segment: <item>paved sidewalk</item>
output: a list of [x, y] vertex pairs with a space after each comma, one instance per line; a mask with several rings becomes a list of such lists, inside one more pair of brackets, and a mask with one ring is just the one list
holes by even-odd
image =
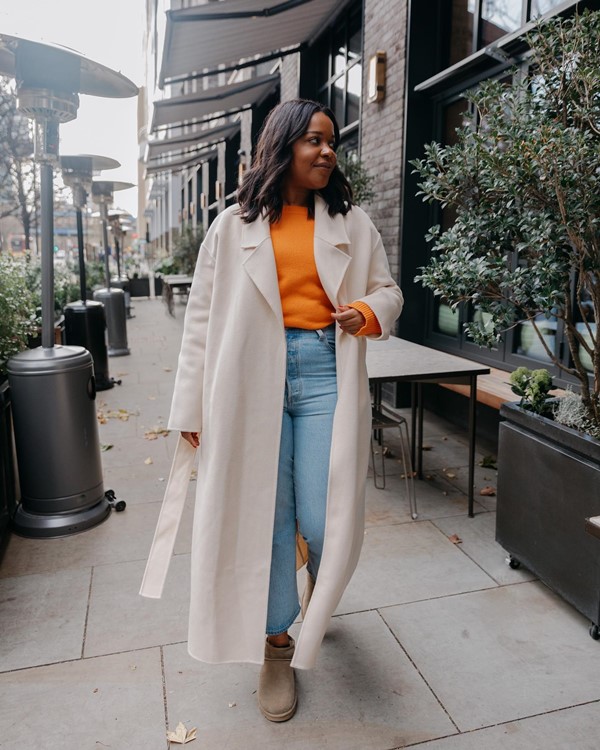
[[184, 309], [177, 303], [175, 320], [167, 316], [161, 301], [135, 300], [135, 318], [127, 323], [131, 356], [110, 360], [111, 374], [124, 383], [98, 395], [98, 406], [106, 420], [99, 428], [104, 451], [105, 485], [127, 502], [127, 509], [86, 533], [62, 539], [32, 541], [12, 536], [0, 567], [0, 749], [5, 750], [166, 750], [166, 731], [181, 722], [198, 730], [197, 739], [185, 746], [193, 750], [386, 750], [415, 746], [429, 750], [592, 750], [600, 748], [600, 646], [587, 635], [588, 622], [524, 570], [513, 571], [505, 564], [503, 551], [494, 541], [494, 497], [479, 496], [481, 487], [497, 484], [494, 470], [476, 469], [476, 518], [467, 518], [465, 488], [467, 456], [465, 437], [436, 417], [425, 420], [427, 479], [417, 483], [419, 519], [411, 521], [398, 460], [388, 457], [388, 488], [377, 491], [369, 481], [364, 552], [359, 567], [334, 616], [316, 670], [299, 673], [300, 706], [295, 719], [282, 725], [268, 723], [256, 707], [257, 667], [246, 665], [205, 665], [191, 659], [186, 652], [190, 535], [194, 482], [191, 487], [163, 600], [142, 599], [138, 592], [177, 436], [161, 434], [168, 415]]

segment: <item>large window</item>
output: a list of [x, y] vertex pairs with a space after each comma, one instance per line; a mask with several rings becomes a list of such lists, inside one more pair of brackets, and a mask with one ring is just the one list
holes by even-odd
[[362, 88], [362, 2], [352, 4], [338, 19], [332, 28], [325, 32], [313, 47], [304, 55], [302, 88], [304, 95], [314, 98], [331, 108], [335, 115], [340, 127], [343, 147], [347, 150], [357, 150]]
[[449, 53], [449, 65], [455, 64], [478, 50], [491, 44], [507, 34], [518, 30], [529, 20], [534, 19], [558, 6], [564, 0], [452, 0]]

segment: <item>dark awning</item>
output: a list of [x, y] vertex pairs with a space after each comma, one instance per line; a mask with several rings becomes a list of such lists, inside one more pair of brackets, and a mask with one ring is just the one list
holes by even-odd
[[238, 132], [240, 128], [240, 123], [228, 123], [228, 124], [216, 127], [198, 131], [175, 137], [152, 141], [148, 142], [148, 148], [146, 154], [146, 161], [153, 159], [162, 154], [173, 153], [180, 153], [187, 149], [203, 147], [204, 148], [230, 138]]
[[217, 156], [217, 151], [214, 146], [208, 149], [203, 149], [193, 154], [188, 154], [183, 157], [169, 160], [165, 159], [161, 161], [151, 161], [146, 166], [146, 175], [150, 175], [165, 172], [176, 172], [181, 171], [186, 168], [191, 167]]
[[172, 125], [186, 121], [200, 120], [218, 112], [231, 113], [252, 105], [257, 104], [274, 89], [279, 82], [279, 74], [273, 74], [225, 86], [215, 87], [184, 96], [176, 97], [155, 102], [151, 129], [154, 130], [158, 127]]
[[311, 41], [319, 35], [342, 7], [346, 4], [347, 0], [223, 0], [168, 12], [160, 78], [160, 86], [168, 79], [214, 68], [222, 64], [233, 64], [244, 58], [265, 55]]

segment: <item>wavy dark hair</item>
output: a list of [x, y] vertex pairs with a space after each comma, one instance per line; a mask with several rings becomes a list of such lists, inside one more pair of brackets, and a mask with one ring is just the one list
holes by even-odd
[[[338, 147], [340, 139], [339, 127], [332, 111], [318, 102], [302, 99], [295, 99], [280, 103], [267, 116], [260, 133], [253, 165], [246, 173], [237, 194], [242, 220], [246, 223], [253, 223], [263, 211], [271, 224], [280, 219], [283, 206], [283, 183], [292, 158], [292, 146], [308, 129], [311, 118], [316, 113], [323, 113], [332, 121], [334, 129], [334, 151]], [[317, 192], [328, 203], [328, 211], [331, 216], [340, 213], [344, 215], [350, 210], [353, 201], [352, 188], [343, 174], [336, 165], [325, 188]], [[314, 202], [309, 208], [309, 214], [314, 217]]]

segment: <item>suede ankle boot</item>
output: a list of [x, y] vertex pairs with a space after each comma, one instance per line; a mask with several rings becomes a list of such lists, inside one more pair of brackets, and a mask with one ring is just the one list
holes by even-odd
[[306, 579], [306, 583], [301, 602], [301, 613], [303, 620], [310, 601], [312, 596], [315, 584], [315, 580], [311, 574], [307, 570]]
[[269, 720], [275, 722], [281, 722], [289, 720], [295, 714], [297, 706], [297, 695], [294, 670], [289, 666], [294, 653], [295, 643], [291, 636], [287, 647], [275, 647], [267, 641], [265, 645], [265, 661], [260, 673], [258, 692], [258, 702], [261, 713]]

